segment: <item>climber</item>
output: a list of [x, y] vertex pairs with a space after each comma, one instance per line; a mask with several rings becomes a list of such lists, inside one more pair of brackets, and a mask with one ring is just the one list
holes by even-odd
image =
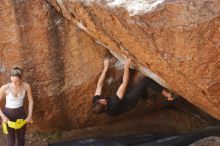
[[[4, 97], [5, 99], [6, 97], [6, 104], [4, 108], [2, 110], [0, 107], [0, 115], [2, 119], [3, 125], [7, 124], [7, 133], [8, 131], [7, 138], [7, 146], [14, 146], [16, 137], [17, 137], [17, 142], [18, 146], [24, 146], [25, 144], [26, 123], [32, 123], [32, 122], [33, 101], [31, 88], [29, 84], [23, 81], [22, 77], [23, 75], [23, 70], [18, 67], [14, 67], [10, 72], [10, 78], [11, 82], [2, 86], [0, 89], [0, 101], [2, 101]], [[26, 93], [29, 103], [28, 117], [27, 115], [26, 117], [25, 111], [23, 106], [23, 102], [26, 95]], [[15, 128], [10, 128], [14, 126], [8, 126], [14, 123], [12, 122], [16, 122]], [[6, 130], [5, 126], [4, 128], [3, 126], [4, 130]]]
[[92, 111], [96, 113], [106, 113], [109, 115], [113, 116], [117, 116], [129, 111], [135, 107], [135, 106], [141, 97], [142, 98], [146, 97], [146, 90], [148, 87], [161, 94], [168, 100], [175, 100], [173, 99], [177, 97], [175, 96], [171, 96], [175, 94], [173, 94], [148, 77], [145, 77], [136, 85], [129, 91], [126, 91], [128, 85], [129, 79], [129, 68], [131, 64], [131, 59], [127, 59], [124, 65], [124, 69], [123, 80], [117, 91], [115, 95], [111, 97], [102, 97], [101, 94], [104, 80], [109, 67], [110, 62], [107, 58], [105, 61], [104, 59], [104, 68], [98, 81], [97, 86], [94, 97], [92, 99]]

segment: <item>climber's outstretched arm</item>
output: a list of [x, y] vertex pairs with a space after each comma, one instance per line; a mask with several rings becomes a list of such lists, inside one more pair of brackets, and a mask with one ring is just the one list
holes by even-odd
[[121, 100], [123, 98], [127, 88], [129, 80], [129, 68], [131, 63], [131, 59], [127, 59], [124, 65], [124, 68], [123, 81], [119, 88], [118, 89], [116, 94]]
[[108, 71], [109, 65], [109, 61], [110, 60], [106, 59], [104, 61], [104, 67], [102, 72], [100, 76], [98, 81], [97, 86], [95, 93], [95, 95], [99, 95], [100, 96], [102, 91], [103, 83], [105, 79], [107, 71]]

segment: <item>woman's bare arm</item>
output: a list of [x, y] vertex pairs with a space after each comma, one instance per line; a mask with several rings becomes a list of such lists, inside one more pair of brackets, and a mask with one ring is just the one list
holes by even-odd
[[109, 65], [109, 60], [107, 59], [105, 60], [104, 61], [104, 67], [102, 72], [100, 76], [98, 81], [97, 86], [95, 93], [95, 95], [99, 95], [100, 96], [102, 91], [103, 83], [105, 79], [107, 71], [108, 71]]
[[32, 118], [33, 108], [33, 97], [31, 88], [29, 84], [27, 83], [26, 87], [28, 100], [28, 115], [26, 119], [27, 122], [32, 122]]
[[[0, 102], [3, 101], [4, 97], [5, 99], [6, 93], [6, 92], [8, 85], [3, 85], [0, 89]], [[0, 115], [4, 123], [5, 122], [6, 123], [9, 119], [5, 116], [3, 112], [1, 106], [0, 109]]]

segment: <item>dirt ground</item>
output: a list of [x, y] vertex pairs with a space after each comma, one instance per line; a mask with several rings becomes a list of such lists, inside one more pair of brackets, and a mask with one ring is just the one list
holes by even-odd
[[[149, 113], [140, 118], [134, 119], [130, 121], [120, 121], [117, 123], [106, 125], [102, 125], [94, 127], [90, 127], [83, 129], [77, 129], [70, 131], [58, 131], [50, 133], [42, 133], [34, 131], [30, 132], [29, 130], [26, 136], [26, 146], [46, 146], [50, 143], [62, 141], [67, 140], [81, 139], [99, 137], [105, 137], [120, 136], [136, 134], [145, 133], [170, 133], [176, 132], [174, 133], [190, 131], [195, 129], [204, 127], [209, 126], [208, 122], [178, 111], [174, 110], [160, 110], [150, 113]], [[4, 136], [1, 131], [0, 136], [0, 145], [2, 146], [6, 145], [5, 134]]]
[[[38, 137], [33, 137], [33, 134], [32, 133], [28, 133], [26, 136], [26, 146], [47, 146], [48, 144], [47, 139], [49, 138], [44, 137], [46, 138]], [[0, 132], [0, 146], [6, 146], [7, 144], [6, 139], [6, 135], [3, 134], [3, 132]]]

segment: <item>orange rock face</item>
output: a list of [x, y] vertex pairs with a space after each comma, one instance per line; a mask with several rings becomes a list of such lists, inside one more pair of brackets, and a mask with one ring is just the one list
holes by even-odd
[[90, 96], [94, 95], [95, 83], [102, 69], [102, 61], [107, 52], [93, 41], [89, 36], [63, 18], [59, 13], [44, 1], [14, 1], [2, 0], [0, 4], [1, 11], [0, 16], [0, 71], [0, 81], [1, 85], [9, 81], [8, 75], [10, 68], [17, 65], [24, 68], [25, 74], [24, 78], [31, 84], [34, 96], [34, 120], [38, 130], [51, 130], [78, 127], [86, 122], [87, 117], [91, 115], [90, 108]]
[[93, 38], [95, 39], [97, 43], [104, 46], [113, 53], [113, 55], [123, 61], [125, 56], [131, 57], [137, 65], [139, 70], [143, 72], [147, 68], [154, 72], [163, 82], [164, 86], [178, 93], [195, 105], [219, 120], [220, 118], [220, 66], [220, 1], [216, 0], [202, 1], [195, 0], [191, 1], [186, 0], [180, 1], [161, 1], [157, 8], [147, 12], [139, 6], [136, 0], [123, 2], [117, 1], [95, 1], [91, 0], [83, 1], [78, 0], [74, 1], [68, 0], [62, 1], [48, 0], [60, 13], [75, 25], [83, 30]]
[[[90, 2], [86, 3], [68, 0], [48, 0], [16, 1], [1, 0], [0, 5], [0, 81], [1, 85], [8, 81], [8, 73], [11, 67], [18, 65], [25, 70], [25, 79], [31, 84], [34, 96], [34, 118], [36, 129], [44, 131], [54, 130], [79, 128], [94, 125], [114, 122], [119, 119], [127, 119], [131, 118], [135, 115], [142, 112], [143, 108], [137, 109], [137, 112], [131, 113], [119, 118], [111, 118], [107, 116], [97, 116], [90, 111], [91, 101], [91, 96], [93, 96], [97, 80], [102, 70], [103, 65], [102, 62], [104, 57], [109, 55], [108, 50], [116, 57], [123, 62], [126, 56], [131, 57], [137, 65], [137, 69], [153, 78], [161, 84], [168, 88], [177, 92], [183, 96], [189, 101], [214, 117], [220, 119], [220, 101], [219, 97], [220, 85], [219, 67], [220, 55], [220, 3], [218, 0], [202, 1], [186, 1], [178, 2], [174, 1], [161, 4], [158, 8], [148, 13], [145, 12], [131, 16], [124, 8], [109, 8], [106, 3], [96, 3]], [[122, 72], [122, 66], [120, 65], [111, 69], [106, 80], [110, 83], [105, 87], [106, 94], [112, 94], [118, 86], [121, 80]], [[115, 79], [111, 83], [111, 78]]]
[[[126, 115], [119, 118], [110, 118], [105, 115], [102, 116], [92, 113], [90, 109], [91, 105], [91, 98], [94, 94], [98, 78], [103, 68], [103, 61], [106, 56], [110, 56], [110, 53], [104, 48], [95, 42], [91, 37], [67, 20], [44, 0], [28, 1], [14, 1], [2, 0], [0, 4], [1, 11], [0, 16], [0, 82], [1, 86], [9, 81], [9, 71], [14, 66], [21, 66], [24, 70], [24, 79], [31, 84], [34, 97], [34, 111], [33, 116], [35, 129], [43, 131], [64, 130], [68, 129], [81, 128], [99, 124], [103, 124], [120, 119], [128, 119], [137, 114], [135, 113]], [[115, 66], [111, 67], [107, 77], [104, 92], [107, 95], [114, 93], [121, 82], [123, 65], [118, 61]], [[144, 112], [145, 105], [142, 105], [139, 113]]]

